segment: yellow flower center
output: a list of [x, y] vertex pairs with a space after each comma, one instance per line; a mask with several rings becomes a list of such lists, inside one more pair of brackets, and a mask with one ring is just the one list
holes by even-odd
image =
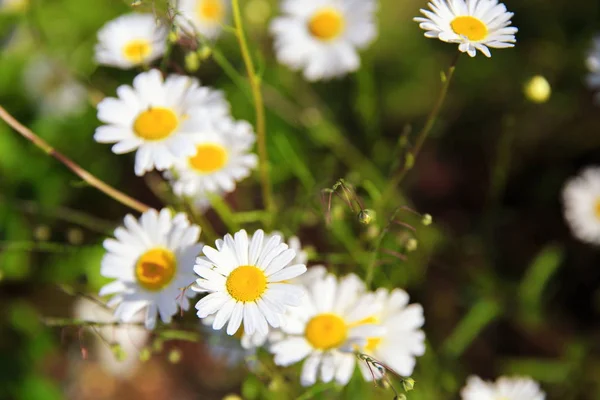
[[148, 290], [153, 291], [158, 291], [170, 283], [174, 276], [177, 268], [176, 257], [171, 251], [160, 248], [156, 248], [148, 251], [139, 258], [136, 264], [135, 271], [135, 275], [139, 285]]
[[222, 145], [213, 143], [205, 143], [197, 146], [197, 151], [195, 155], [189, 158], [189, 162], [192, 168], [202, 173], [211, 173], [219, 170], [224, 167], [228, 159], [227, 150]]
[[171, 109], [162, 107], [153, 107], [140, 113], [137, 117], [134, 123], [133, 129], [137, 136], [146, 140], [160, 140], [169, 136], [177, 129], [179, 122], [177, 116]]
[[474, 17], [470, 16], [459, 16], [454, 19], [451, 23], [451, 27], [456, 34], [465, 36], [472, 41], [478, 41], [482, 40], [486, 38], [488, 34], [488, 29], [486, 25], [480, 20]]
[[365, 350], [366, 352], [371, 353], [375, 351], [380, 344], [382, 340], [382, 339], [378, 337], [374, 337], [372, 338], [368, 338], [366, 343]]
[[345, 22], [342, 14], [338, 11], [332, 8], [324, 8], [314, 13], [308, 24], [308, 28], [311, 34], [318, 39], [325, 41], [334, 39], [340, 35], [343, 31], [345, 26]]
[[201, 20], [206, 20], [216, 22], [220, 22], [224, 19], [225, 13], [225, 8], [221, 0], [200, 0], [198, 4], [197, 12]]
[[125, 59], [133, 63], [138, 64], [142, 63], [152, 52], [152, 46], [149, 40], [143, 39], [135, 39], [128, 42], [123, 48], [123, 55]]
[[320, 314], [312, 318], [308, 323], [305, 329], [305, 337], [313, 347], [317, 349], [326, 350], [337, 347], [343, 344], [347, 338], [348, 328], [344, 320], [336, 314], [329, 314]]
[[595, 202], [594, 210], [594, 214], [596, 218], [600, 220], [600, 198], [598, 198]]
[[236, 268], [230, 273], [226, 281], [226, 288], [231, 297], [240, 302], [252, 302], [260, 298], [267, 288], [267, 279], [263, 271], [255, 266], [245, 265]]

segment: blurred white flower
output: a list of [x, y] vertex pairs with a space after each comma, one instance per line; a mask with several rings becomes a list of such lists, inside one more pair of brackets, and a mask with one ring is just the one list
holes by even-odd
[[542, 392], [538, 383], [531, 379], [526, 377], [501, 377], [495, 382], [486, 382], [476, 376], [470, 376], [467, 381], [467, 385], [462, 389], [461, 394], [462, 400], [544, 400], [546, 395]]
[[600, 167], [588, 167], [577, 176], [568, 180], [563, 189], [563, 198], [565, 217], [569, 225], [574, 236], [585, 242], [596, 244], [600, 244]]
[[145, 324], [148, 329], [154, 329], [158, 313], [164, 323], [169, 323], [179, 308], [186, 310], [190, 307], [188, 297], [194, 297], [194, 292], [186, 288], [193, 283], [195, 278], [193, 271], [195, 257], [199, 256], [202, 246], [198, 241], [201, 228], [190, 224], [185, 214], [180, 213], [173, 216], [167, 208], [158, 212], [152, 209], [142, 214], [138, 222], [132, 215], [127, 215], [124, 220], [124, 227], [120, 227], [115, 230], [115, 239], [106, 239], [103, 244], [107, 252], [102, 261], [101, 276], [116, 279], [100, 289], [100, 296], [115, 295], [109, 302], [110, 307], [118, 304], [114, 315], [123, 322], [130, 322], [141, 309], [146, 309]]
[[281, 366], [288, 366], [304, 360], [301, 375], [301, 384], [307, 386], [315, 384], [319, 378], [323, 382], [335, 381], [341, 385], [347, 384], [353, 373], [356, 363], [355, 356], [351, 351], [357, 346], [365, 346], [369, 337], [379, 337], [383, 332], [380, 326], [364, 322], [371, 316], [378, 313], [380, 305], [375, 302], [363, 301], [361, 297], [364, 291], [364, 284], [357, 276], [352, 274], [338, 280], [334, 275], [328, 274], [311, 283], [300, 307], [291, 308], [281, 329], [284, 334], [281, 338], [273, 340], [270, 350], [274, 355], [274, 362]]
[[101, 143], [116, 143], [112, 148], [113, 153], [122, 154], [136, 150], [135, 173], [140, 176], [154, 168], [164, 170], [171, 167], [180, 158], [193, 156], [196, 151], [194, 144], [194, 133], [212, 130], [213, 122], [229, 115], [229, 106], [221, 92], [201, 86], [196, 79], [178, 75], [171, 75], [164, 81], [160, 72], [154, 69], [137, 75], [133, 82], [133, 87], [122, 85], [117, 90], [118, 98], [106, 98], [98, 104], [98, 119], [108, 124], [96, 129], [94, 139]]
[[169, 171], [164, 174], [171, 182], [175, 194], [195, 198], [205, 198], [207, 193], [224, 194], [234, 190], [237, 182], [249, 176], [251, 171], [258, 164], [258, 158], [251, 150], [255, 141], [255, 137], [250, 124], [244, 121], [236, 122], [228, 118], [223, 118], [210, 125], [206, 124], [205, 131], [197, 130], [194, 139], [196, 152], [191, 156], [177, 160], [173, 167], [173, 171]]
[[360, 60], [357, 50], [366, 48], [377, 36], [377, 29], [374, 19], [377, 3], [373, 0], [284, 0], [281, 4], [283, 16], [273, 19], [270, 29], [275, 37], [275, 49], [278, 60], [294, 70], [303, 70], [305, 78], [311, 81], [324, 80], [342, 76], [359, 68]]
[[475, 57], [477, 49], [488, 57], [492, 57], [489, 48], [505, 48], [514, 47], [516, 33], [519, 29], [511, 26], [511, 19], [514, 14], [508, 11], [505, 5], [495, 0], [431, 0], [428, 4], [430, 10], [424, 9], [419, 10], [426, 16], [413, 18], [420, 23], [420, 28], [426, 31], [425, 36], [429, 38], [437, 38], [444, 42], [459, 43], [459, 51], [468, 53], [470, 57]]
[[[424, 325], [423, 307], [419, 304], [408, 305], [409, 297], [405, 291], [398, 289], [391, 290], [380, 289], [373, 293], [366, 294], [363, 301], [381, 304], [379, 311], [362, 322], [380, 324], [383, 328], [382, 335], [369, 337], [365, 346], [360, 349], [360, 351], [383, 363], [401, 376], [407, 377], [411, 375], [416, 363], [415, 357], [424, 355], [425, 349], [425, 334], [420, 328]], [[381, 372], [374, 368], [370, 369], [365, 362], [361, 362], [359, 366], [364, 378], [369, 381], [374, 378], [381, 379]]]
[[209, 246], [203, 246], [203, 257], [198, 257], [194, 271], [200, 276], [193, 290], [210, 293], [196, 304], [198, 318], [204, 318], [216, 313], [212, 329], [221, 329], [229, 321], [226, 332], [231, 336], [239, 330], [243, 319], [244, 331], [251, 335], [256, 331], [267, 335], [270, 326], [276, 328], [281, 325], [281, 316], [288, 307], [298, 305], [304, 294], [303, 288], [286, 282], [306, 272], [306, 266], [302, 264], [290, 264], [295, 257], [295, 252], [282, 242], [281, 236], [275, 235], [266, 241], [263, 230], [257, 230], [249, 240], [246, 230], [240, 230], [233, 237], [229, 234], [216, 241], [216, 249]]
[[163, 55], [166, 49], [167, 28], [159, 23], [152, 14], [127, 14], [108, 22], [98, 33], [98, 42], [95, 48], [95, 59], [98, 64], [113, 66], [123, 69], [127, 69], [141, 65], [147, 65]]
[[187, 33], [198, 33], [208, 39], [215, 39], [220, 35], [223, 26], [227, 20], [230, 6], [230, 0], [179, 0], [178, 2], [175, 0], [177, 13], [176, 22]]
[[26, 92], [30, 99], [37, 102], [40, 113], [44, 115], [59, 116], [65, 117], [79, 114], [84, 111], [87, 105], [87, 89], [72, 77], [67, 70], [58, 63], [46, 57], [37, 57], [28, 64], [23, 75], [23, 79]]
[[[589, 87], [593, 90], [600, 90], [600, 34], [593, 39], [593, 43], [591, 48], [589, 51], [586, 61], [587, 66], [590, 72], [587, 78], [587, 82]], [[596, 96], [596, 101], [600, 104], [600, 92]]]
[[[96, 337], [94, 344], [95, 353], [102, 368], [113, 375], [120, 378], [127, 378], [132, 375], [139, 362], [140, 349], [142, 349], [149, 335], [149, 331], [140, 326], [130, 325], [124, 325], [120, 326], [107, 326], [94, 328], [94, 332], [102, 338]], [[112, 312], [108, 309], [86, 298], [81, 298], [76, 301], [74, 308], [74, 317], [82, 320], [101, 323], [109, 323], [117, 321]], [[118, 345], [123, 356], [122, 360], [117, 358], [110, 345]], [[143, 322], [144, 318], [142, 314], [137, 314], [130, 322], [134, 323], [139, 322]]]

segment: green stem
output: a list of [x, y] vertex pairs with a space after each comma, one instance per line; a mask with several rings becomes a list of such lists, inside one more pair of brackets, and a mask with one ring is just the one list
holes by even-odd
[[272, 191], [272, 186], [270, 178], [268, 155], [266, 141], [266, 124], [265, 109], [261, 87], [261, 79], [256, 72], [246, 39], [243, 24], [239, 3], [239, 0], [232, 0], [232, 8], [236, 34], [250, 83], [254, 102], [256, 117], [256, 128], [262, 193], [265, 208], [272, 213], [276, 212]]
[[461, 53], [459, 51], [445, 74], [442, 88], [432, 110], [429, 114], [425, 123], [422, 129], [418, 134], [412, 151], [408, 153], [406, 161], [401, 169], [398, 170], [392, 177], [381, 199], [382, 204], [386, 204], [398, 186], [410, 169], [411, 169], [436, 121], [447, 96], [448, 91], [454, 74], [459, 57]]

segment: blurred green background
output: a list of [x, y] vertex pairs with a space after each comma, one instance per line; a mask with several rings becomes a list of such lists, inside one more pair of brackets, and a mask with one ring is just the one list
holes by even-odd
[[[585, 56], [595, 33], [600, 33], [600, 3], [593, 1], [541, 0], [505, 1], [519, 30], [515, 49], [492, 50], [492, 58], [461, 56], [443, 112], [413, 170], [409, 174], [392, 204], [377, 207], [377, 221], [364, 228], [342, 202], [334, 199], [329, 227], [325, 222], [326, 210], [320, 202], [321, 191], [342, 178], [354, 187], [366, 206], [373, 208], [399, 158], [395, 146], [403, 131], [419, 131], [441, 88], [440, 72], [449, 66], [457, 46], [426, 38], [413, 20], [426, 1], [380, 0], [379, 39], [363, 54], [360, 72], [328, 83], [307, 84], [301, 76], [276, 63], [267, 29], [269, 19], [277, 14], [277, 0], [241, 0], [250, 40], [263, 78], [268, 117], [268, 144], [280, 213], [274, 227], [287, 235], [297, 234], [311, 250], [311, 262], [324, 262], [335, 273], [355, 272], [363, 277], [375, 242], [395, 207], [405, 205], [434, 217], [432, 226], [422, 226], [419, 217], [401, 212], [399, 219], [417, 228], [418, 247], [404, 262], [383, 252], [374, 279], [378, 287], [402, 287], [425, 309], [428, 350], [416, 363], [416, 389], [408, 397], [415, 400], [455, 399], [470, 373], [491, 379], [503, 374], [527, 375], [539, 381], [550, 399], [600, 399], [600, 252], [572, 238], [562, 216], [560, 197], [563, 182], [584, 166], [600, 162], [600, 111], [585, 83]], [[82, 183], [66, 169], [0, 122], [0, 398], [29, 400], [78, 399], [219, 399], [231, 392], [250, 400], [295, 398], [301, 393], [293, 367], [278, 374], [248, 373], [236, 344], [206, 331], [203, 342], [149, 340], [151, 354], [128, 380], [112, 376], [97, 365], [91, 330], [44, 327], [44, 318], [72, 316], [75, 291], [95, 293], [104, 282], [98, 273], [103, 241], [130, 210]], [[97, 30], [107, 21], [130, 10], [131, 0], [31, 0], [20, 10], [0, 1], [0, 104], [60, 151], [102, 179], [154, 207], [162, 207], [160, 175], [133, 176], [133, 156], [117, 156], [91, 138], [98, 123], [94, 106], [103, 96], [113, 96], [117, 85], [130, 83], [137, 72], [97, 67], [92, 59]], [[243, 80], [244, 68], [234, 36], [224, 31], [215, 48], [241, 75], [228, 76], [214, 59], [205, 60], [193, 74], [206, 84], [226, 91], [235, 118], [253, 120], [253, 105]], [[374, 387], [356, 376], [346, 388], [319, 386], [303, 398], [393, 398], [392, 391]], [[245, 181], [226, 201], [232, 210], [247, 211], [260, 207], [260, 191], [257, 176]], [[523, 83], [541, 73], [552, 85], [552, 96], [545, 104], [532, 104], [523, 95]], [[69, 83], [86, 89], [65, 109], [56, 109], [56, 89]], [[381, 247], [404, 253], [408, 231], [394, 227]], [[228, 230], [212, 210], [206, 215], [220, 235]], [[185, 49], [178, 48], [172, 56], [174, 65], [184, 65]], [[44, 72], [40, 65], [51, 65], [50, 79], [40, 80]], [[194, 314], [185, 316], [186, 324], [196, 324]], [[251, 230], [261, 226], [255, 222], [243, 225]], [[258, 357], [268, 363], [269, 357], [259, 352]]]

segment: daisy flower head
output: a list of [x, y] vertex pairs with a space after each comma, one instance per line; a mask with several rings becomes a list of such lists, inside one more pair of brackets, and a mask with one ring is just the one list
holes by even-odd
[[118, 98], [106, 98], [98, 104], [98, 119], [107, 124], [96, 129], [94, 139], [101, 143], [116, 143], [112, 148], [113, 153], [120, 154], [136, 151], [135, 164], [135, 174], [140, 176], [154, 168], [164, 170], [171, 167], [179, 158], [193, 156], [195, 151], [193, 135], [210, 121], [228, 117], [229, 113], [229, 106], [221, 92], [201, 86], [196, 79], [178, 75], [171, 75], [164, 80], [159, 70], [154, 69], [140, 74], [134, 77], [133, 86], [122, 85], [117, 90]]
[[142, 65], [147, 65], [162, 56], [166, 50], [167, 28], [158, 22], [153, 14], [139, 14], [135, 13], [121, 16], [105, 24], [97, 34], [98, 42], [95, 48], [95, 59], [98, 64], [111, 66], [123, 69], [127, 69]]
[[[383, 328], [380, 336], [369, 337], [365, 346], [359, 350], [364, 353], [385, 364], [401, 376], [411, 376], [416, 362], [415, 357], [424, 355], [425, 349], [425, 334], [420, 328], [424, 325], [423, 307], [419, 304], [408, 304], [409, 296], [405, 291], [398, 289], [391, 290], [380, 289], [373, 293], [367, 294], [365, 301], [382, 304], [379, 312], [369, 317], [363, 322], [380, 324]], [[381, 373], [376, 369], [369, 369], [366, 363], [359, 363], [363, 377], [368, 381], [381, 378]]]
[[486, 382], [476, 376], [470, 376], [467, 381], [467, 385], [462, 389], [461, 394], [462, 400], [496, 400], [500, 399], [505, 400], [545, 400], [545, 393], [541, 391], [539, 384], [530, 378], [524, 377], [501, 377], [495, 382]]
[[115, 315], [121, 322], [132, 322], [139, 311], [145, 309], [145, 324], [148, 329], [154, 329], [158, 313], [164, 323], [169, 323], [179, 307], [186, 311], [189, 307], [188, 297], [193, 297], [194, 293], [188, 288], [195, 280], [193, 269], [195, 259], [201, 251], [202, 245], [198, 243], [200, 228], [190, 224], [185, 214], [180, 213], [173, 216], [167, 208], [158, 212], [152, 209], [144, 213], [137, 221], [131, 214], [125, 217], [123, 226], [115, 230], [115, 239], [104, 240], [104, 246], [107, 251], [101, 263], [101, 276], [116, 279], [100, 289], [100, 296], [114, 295], [107, 305], [112, 306], [117, 305]]
[[307, 386], [315, 384], [319, 378], [323, 382], [335, 381], [341, 385], [347, 384], [353, 373], [356, 363], [353, 349], [357, 346], [364, 346], [370, 337], [377, 337], [382, 333], [381, 327], [367, 322], [370, 317], [378, 312], [378, 304], [374, 302], [362, 301], [361, 296], [365, 289], [362, 281], [355, 275], [351, 274], [339, 280], [333, 275], [327, 274], [309, 285], [301, 306], [289, 310], [285, 323], [281, 328], [283, 335], [271, 345], [270, 350], [274, 355], [274, 362], [281, 366], [288, 366], [304, 360], [301, 375], [301, 384]]
[[302, 70], [306, 79], [310, 81], [325, 80], [345, 75], [358, 69], [361, 62], [357, 50], [365, 48], [377, 37], [377, 29], [374, 21], [377, 4], [374, 0], [283, 0], [281, 7], [284, 15], [274, 19], [270, 29], [275, 38], [275, 48], [277, 59], [294, 70]]
[[180, 27], [189, 33], [198, 33], [202, 36], [208, 39], [215, 39], [220, 35], [222, 28], [228, 17], [230, 5], [230, 0], [179, 0], [176, 5], [177, 14], [176, 21]]
[[255, 141], [255, 135], [250, 124], [245, 121], [236, 122], [228, 118], [217, 121], [211, 126], [206, 126], [194, 137], [195, 143], [195, 152], [189, 156], [178, 160], [174, 165], [173, 171], [166, 172], [165, 176], [170, 179], [175, 193], [180, 196], [206, 197], [206, 192], [221, 194], [232, 192], [236, 186], [236, 182], [240, 181], [249, 176], [258, 163], [258, 157], [251, 151]]
[[230, 335], [236, 334], [243, 321], [244, 331], [251, 336], [256, 331], [267, 335], [270, 326], [277, 329], [281, 324], [281, 315], [290, 307], [299, 305], [305, 291], [299, 286], [287, 282], [306, 272], [306, 266], [302, 264], [290, 264], [297, 254], [283, 242], [281, 236], [275, 234], [267, 241], [262, 230], [256, 231], [250, 239], [244, 229], [232, 236], [229, 234], [216, 241], [216, 248], [204, 245], [202, 257], [198, 257], [194, 270], [200, 276], [193, 290], [210, 293], [196, 304], [198, 318], [204, 318], [216, 313], [212, 328], [219, 331], [228, 321], [227, 332]]
[[577, 176], [568, 180], [563, 189], [563, 198], [565, 218], [569, 225], [574, 236], [583, 241], [593, 244], [600, 244], [600, 167], [588, 167]]
[[[588, 86], [593, 90], [600, 90], [600, 34], [594, 38], [592, 46], [588, 54], [586, 61], [587, 67], [590, 72], [587, 79]], [[600, 103], [600, 93], [596, 97], [596, 101]]]
[[519, 29], [511, 26], [511, 19], [514, 14], [508, 11], [505, 5], [495, 0], [431, 0], [428, 4], [430, 10], [424, 9], [419, 10], [426, 16], [414, 18], [415, 21], [420, 23], [420, 28], [426, 31], [425, 36], [429, 38], [437, 38], [445, 42], [459, 43], [459, 51], [465, 52], [473, 58], [478, 50], [486, 56], [491, 57], [490, 48], [505, 48], [514, 47], [516, 33]]

